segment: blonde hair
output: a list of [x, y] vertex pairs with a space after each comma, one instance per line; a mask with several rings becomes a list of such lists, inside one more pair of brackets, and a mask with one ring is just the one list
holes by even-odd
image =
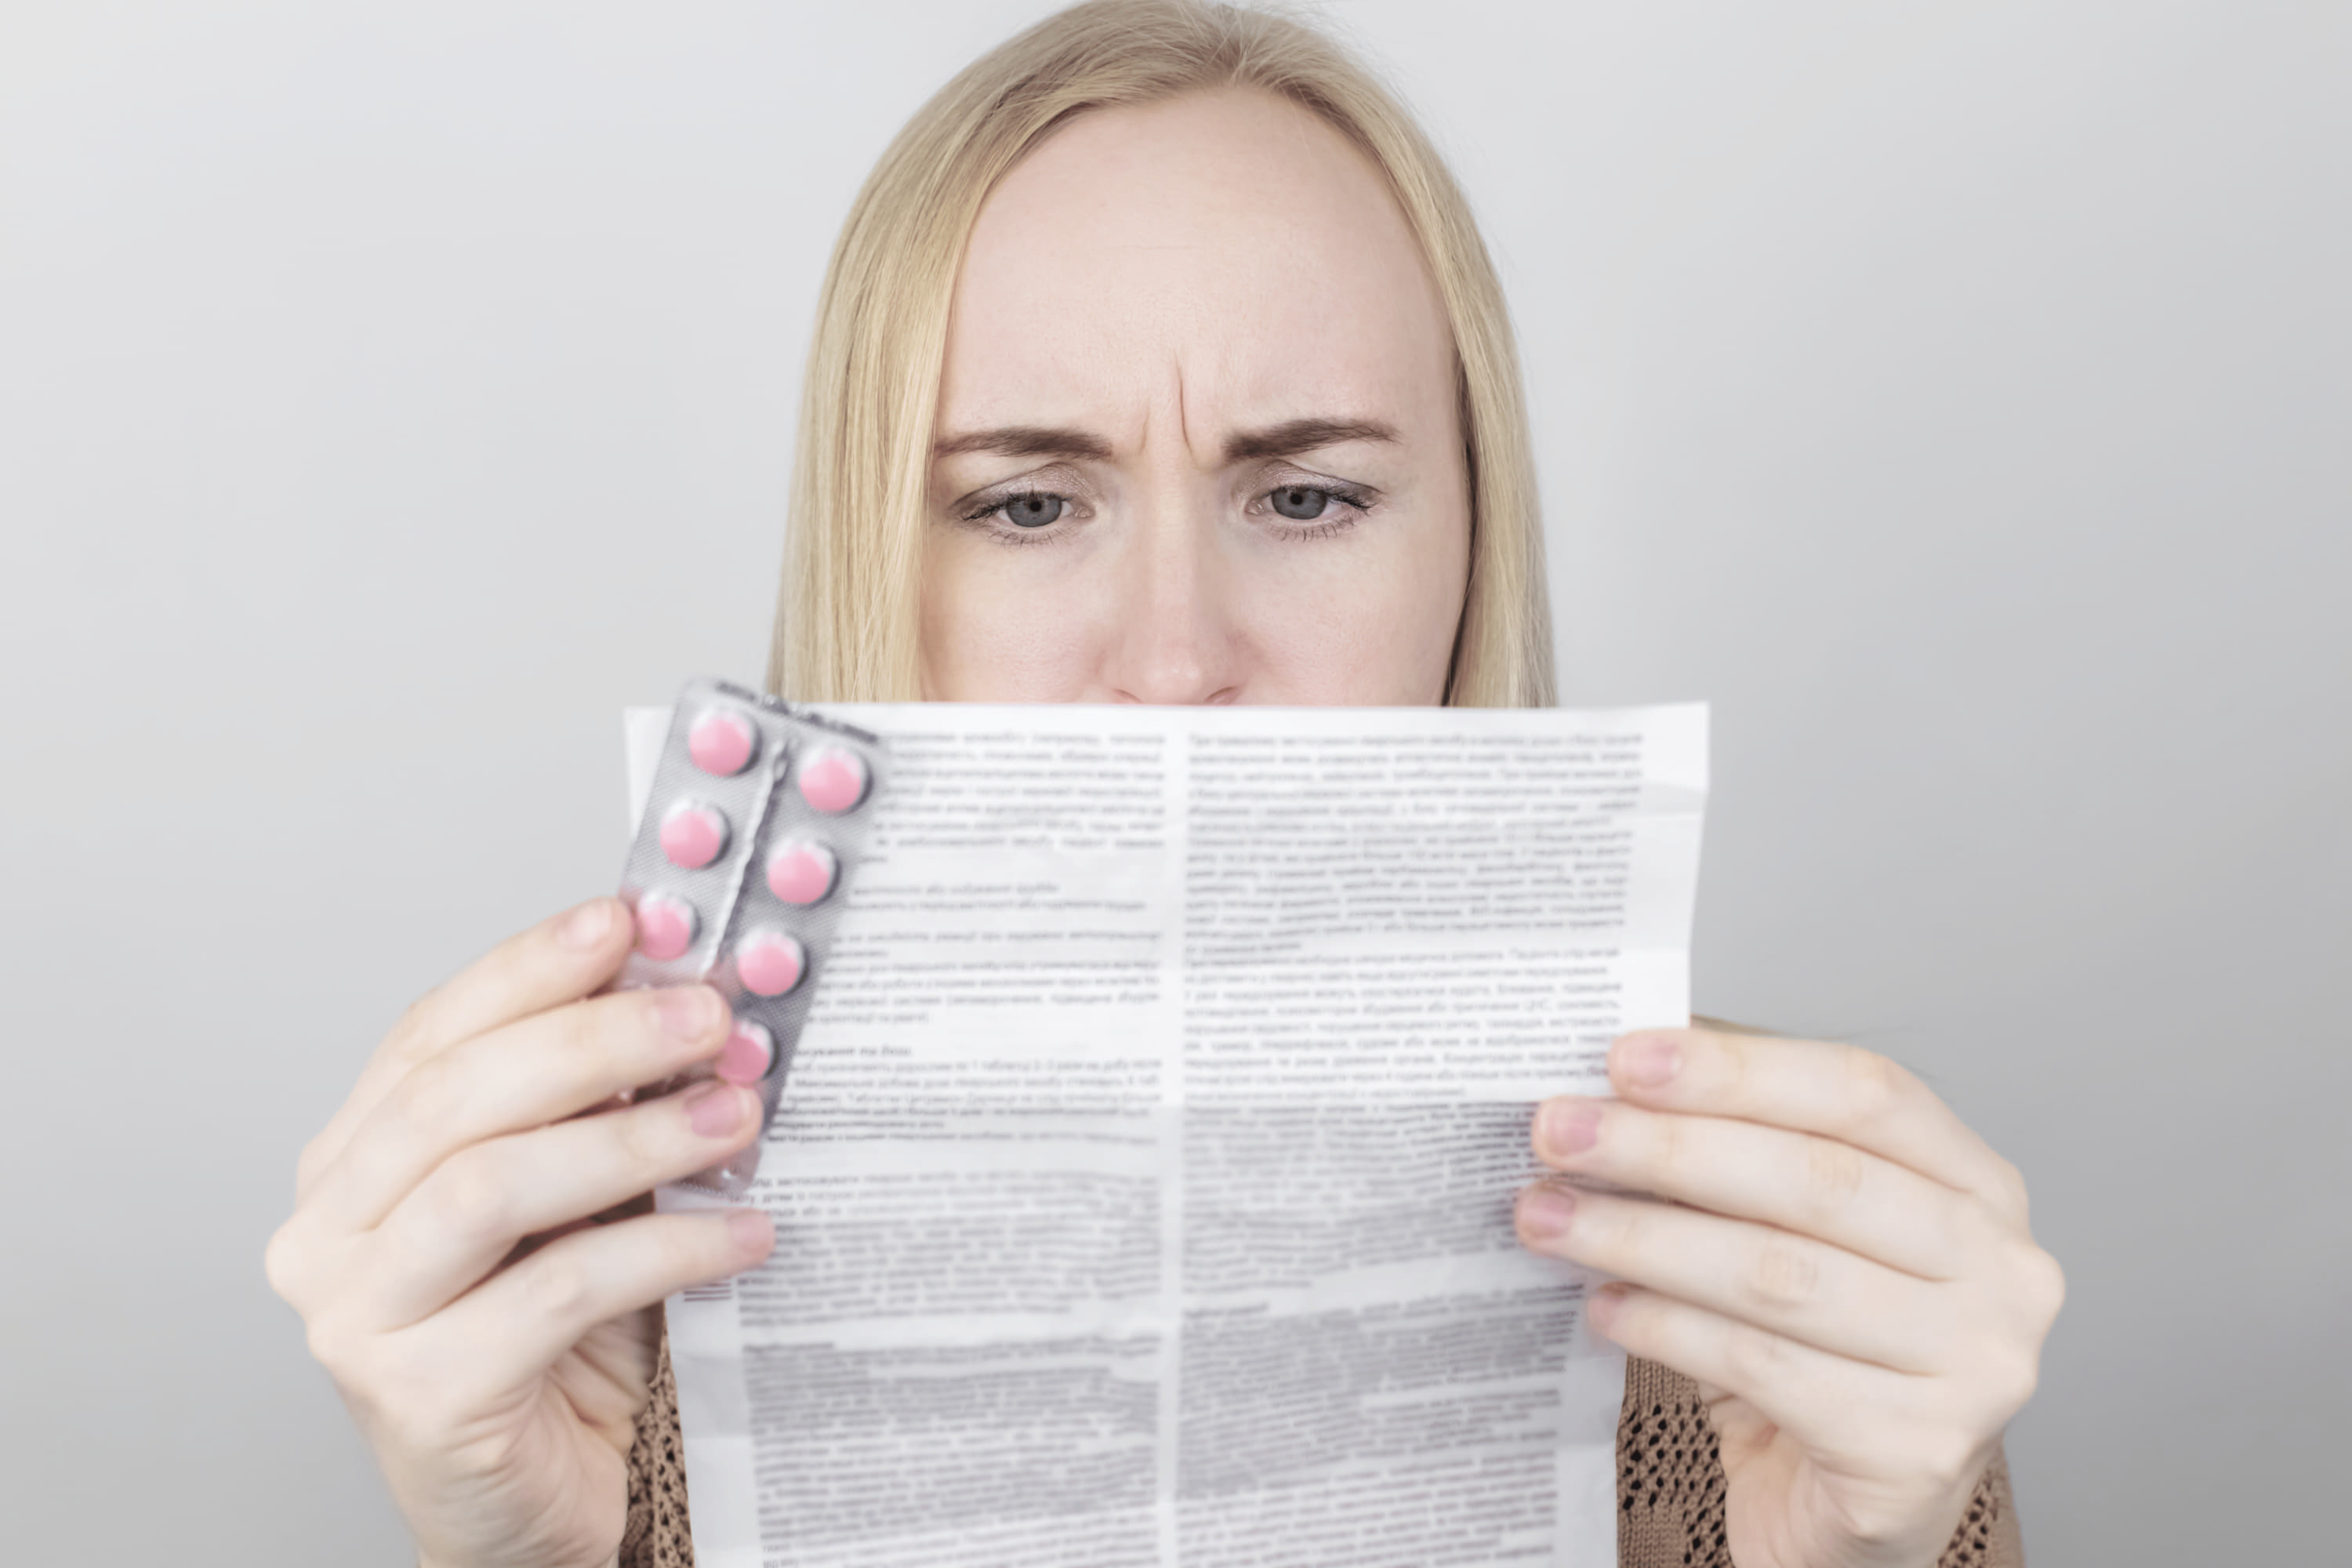
[[1240, 87], [1275, 92], [1323, 118], [1362, 150], [1385, 175], [1433, 272], [1452, 326], [1472, 510], [1471, 566], [1445, 700], [1467, 706], [1549, 706], [1554, 673], [1541, 530], [1516, 350], [1501, 289], [1467, 205], [1439, 155], [1402, 105], [1338, 45], [1309, 27], [1276, 15], [1200, 0], [1086, 0], [1035, 25], [975, 61], [930, 99], [894, 140], [859, 194], [830, 260], [805, 375], [785, 563], [768, 675], [772, 690], [800, 700], [906, 700], [919, 697], [918, 594], [931, 447], [953, 288], [971, 228], [993, 185], [1040, 140], [1074, 115], [1099, 107], [1149, 103], [1192, 90]]

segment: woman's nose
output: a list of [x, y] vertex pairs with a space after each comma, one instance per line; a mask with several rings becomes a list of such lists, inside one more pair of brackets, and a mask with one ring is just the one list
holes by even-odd
[[1217, 539], [1216, 518], [1164, 511], [1137, 530], [1123, 566], [1102, 679], [1117, 701], [1170, 705], [1226, 703], [1240, 700], [1246, 682], [1247, 649]]

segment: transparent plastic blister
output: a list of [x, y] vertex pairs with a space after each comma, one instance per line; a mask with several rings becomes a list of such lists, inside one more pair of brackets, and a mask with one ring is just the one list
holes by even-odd
[[[707, 983], [725, 995], [737, 1021], [730, 1053], [764, 1047], [768, 1061], [755, 1086], [761, 1103], [761, 1136], [730, 1161], [682, 1182], [685, 1187], [731, 1200], [749, 1192], [799, 1036], [828, 962], [839, 909], [862, 857], [874, 802], [887, 783], [887, 751], [877, 736], [720, 680], [690, 681], [680, 694], [622, 877], [620, 894], [637, 918], [637, 942], [615, 984], [621, 989]], [[646, 1091], [666, 1092], [687, 1080], [680, 1079]]]

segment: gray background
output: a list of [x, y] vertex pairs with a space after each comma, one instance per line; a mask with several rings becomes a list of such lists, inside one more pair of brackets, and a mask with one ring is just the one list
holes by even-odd
[[[1841, 1031], [1916, 1064], [2032, 1179], [2039, 1233], [2072, 1274], [2042, 1394], [2011, 1434], [2023, 1515], [2037, 1563], [2342, 1561], [2347, 1296], [2347, 834], [2352, 227], [2352, 8], [2325, 1], [1554, 5], [1386, 0], [1328, 8], [1398, 75], [1473, 190], [1522, 323], [1550, 520], [1565, 694], [1580, 702], [1713, 698], [1719, 763], [1696, 955], [1703, 1008], [1801, 1031]], [[118, 4], [0, 4], [0, 610], [7, 698], [5, 1464], [9, 1555], [28, 1562], [396, 1563], [404, 1542], [364, 1453], [258, 1262], [289, 1202], [292, 1160], [404, 1001], [505, 931], [612, 882], [623, 836], [617, 708], [661, 700], [688, 673], [761, 671], [801, 353], [832, 231], [886, 137], [938, 82], [1040, 5]]]

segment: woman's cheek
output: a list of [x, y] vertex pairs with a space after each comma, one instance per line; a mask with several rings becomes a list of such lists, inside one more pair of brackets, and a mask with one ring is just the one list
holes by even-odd
[[1082, 574], [1036, 569], [1045, 563], [1023, 560], [1032, 552], [1060, 548], [1045, 544], [1017, 549], [982, 540], [951, 539], [934, 542], [923, 574], [919, 649], [925, 700], [1033, 702], [1086, 700], [1090, 669], [1099, 662], [1098, 609]]
[[1433, 705], [1443, 700], [1466, 584], [1466, 521], [1459, 548], [1449, 545], [1445, 523], [1413, 528], [1408, 520], [1374, 516], [1349, 533], [1328, 540], [1275, 542], [1274, 570], [1260, 578], [1245, 623], [1263, 666], [1259, 701], [1294, 705]]

